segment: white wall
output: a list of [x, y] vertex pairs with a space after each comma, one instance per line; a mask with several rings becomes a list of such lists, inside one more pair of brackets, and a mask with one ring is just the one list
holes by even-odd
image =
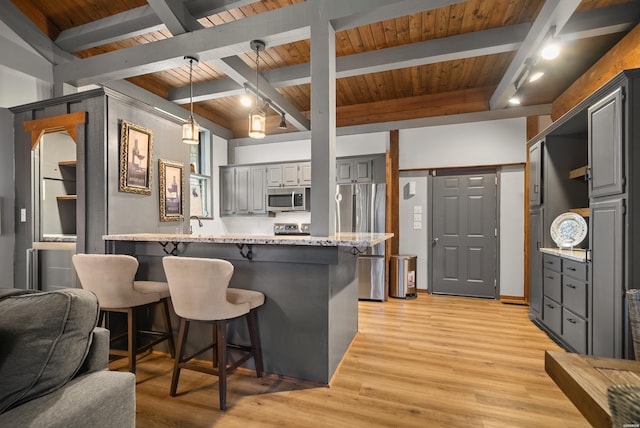
[[500, 173], [500, 250], [501, 254], [500, 263], [500, 294], [505, 296], [524, 297], [524, 214], [523, 210], [524, 202], [524, 166], [504, 167]]
[[[400, 145], [399, 166], [400, 170], [492, 165], [522, 163], [526, 162], [526, 118], [510, 119], [404, 130], [400, 130]], [[523, 240], [524, 242], [523, 209], [524, 168], [520, 166], [504, 168], [498, 190], [500, 197], [499, 215], [500, 221], [500, 250], [499, 259], [500, 295], [519, 297], [524, 296], [523, 276], [524, 255]], [[400, 251], [424, 254], [428, 257], [428, 242], [424, 238], [422, 246], [418, 247], [408, 237], [404, 237], [401, 228]], [[407, 215], [401, 205], [401, 220]], [[406, 171], [407, 176], [415, 175], [419, 172]], [[423, 192], [418, 179], [418, 192]], [[406, 178], [407, 182], [415, 179]]]
[[490, 165], [525, 162], [526, 118], [516, 118], [500, 120], [402, 130], [400, 132], [400, 143], [399, 166], [400, 170], [406, 169], [448, 167]]
[[[311, 142], [309, 139], [288, 142], [250, 145], [236, 147], [234, 152], [236, 164], [268, 163], [286, 161], [307, 160], [311, 158]], [[352, 156], [383, 153], [387, 150], [389, 138], [389, 134], [385, 132], [380, 133], [375, 133], [358, 135], [340, 136], [336, 137], [336, 157]]]
[[[418, 289], [427, 290], [429, 285], [428, 266], [429, 249], [427, 232], [430, 220], [428, 208], [428, 180], [426, 171], [402, 172], [399, 178], [400, 191], [399, 196], [399, 209], [400, 213], [399, 224], [399, 253], [405, 255], [416, 255], [416, 285]], [[420, 229], [416, 229], [414, 223], [414, 211], [421, 211]], [[410, 194], [409, 189], [410, 183], [415, 183], [415, 194]]]

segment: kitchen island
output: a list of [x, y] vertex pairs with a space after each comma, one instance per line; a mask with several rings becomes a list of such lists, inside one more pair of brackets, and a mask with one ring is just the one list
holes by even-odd
[[[137, 279], [166, 281], [161, 258], [168, 254], [189, 257], [222, 258], [234, 264], [234, 273], [229, 286], [259, 291], [265, 294], [265, 303], [258, 311], [264, 363], [267, 372], [327, 385], [358, 330], [358, 303], [357, 256], [367, 248], [391, 238], [393, 234], [341, 234], [330, 237], [293, 236], [205, 235], [139, 233], [135, 234], [103, 235], [107, 253], [130, 254], [135, 256], [140, 264]], [[211, 338], [211, 327], [202, 324], [192, 326], [193, 350]], [[239, 319], [230, 325], [229, 340], [248, 344], [247, 328]]]

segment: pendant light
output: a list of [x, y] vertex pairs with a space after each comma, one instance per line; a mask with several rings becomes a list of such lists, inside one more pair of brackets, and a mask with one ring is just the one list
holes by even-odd
[[182, 142], [186, 144], [199, 144], [199, 126], [195, 120], [193, 116], [193, 89], [192, 78], [193, 62], [198, 63], [198, 58], [194, 56], [185, 56], [184, 59], [189, 61], [190, 69], [189, 79], [190, 91], [190, 114], [187, 123], [183, 124], [182, 133]]
[[266, 134], [266, 114], [259, 106], [259, 61], [260, 51], [264, 50], [265, 46], [265, 42], [258, 40], [253, 40], [250, 43], [250, 48], [256, 52], [256, 97], [255, 108], [250, 112], [249, 119], [249, 136], [258, 139], [264, 138]]

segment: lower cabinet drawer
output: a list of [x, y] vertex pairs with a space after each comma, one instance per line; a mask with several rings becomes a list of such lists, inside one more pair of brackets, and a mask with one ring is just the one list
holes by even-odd
[[587, 350], [587, 321], [565, 308], [562, 312], [562, 331], [563, 329], [562, 337], [567, 344], [574, 349], [577, 353], [586, 354]]
[[558, 302], [562, 301], [561, 300], [561, 295], [562, 291], [561, 286], [561, 282], [562, 278], [560, 273], [548, 269], [544, 269], [543, 274], [543, 290], [544, 296], [550, 297]]
[[544, 299], [542, 320], [545, 325], [554, 332], [559, 335], [563, 334], [562, 333], [561, 327], [562, 325], [562, 308], [560, 304], [546, 297]]
[[581, 317], [587, 317], [587, 301], [588, 285], [581, 281], [576, 280], [567, 276], [563, 276], [562, 282], [563, 282], [562, 300], [563, 306], [567, 308]]

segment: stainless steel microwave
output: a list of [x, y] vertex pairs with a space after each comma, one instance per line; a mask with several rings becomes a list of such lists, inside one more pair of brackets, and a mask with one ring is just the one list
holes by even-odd
[[270, 211], [310, 211], [310, 187], [282, 187], [278, 188], [267, 188], [267, 209]]

